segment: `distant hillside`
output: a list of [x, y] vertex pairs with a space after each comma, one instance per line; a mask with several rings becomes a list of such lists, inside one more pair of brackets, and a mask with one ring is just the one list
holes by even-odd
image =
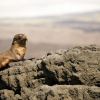
[[78, 29], [89, 32], [100, 32], [100, 11], [96, 11], [98, 12], [92, 12], [77, 14], [68, 15], [64, 15], [59, 19], [61, 20], [56, 21], [55, 24], [56, 25], [60, 26], [65, 27], [65, 26]]
[[100, 32], [100, 11], [96, 11], [92, 12], [84, 13], [78, 14], [80, 13], [71, 14], [67, 14], [59, 16], [48, 16], [44, 17], [32, 18], [12, 18], [14, 19], [10, 18], [4, 18], [0, 19], [0, 26], [5, 27], [12, 26], [16, 25], [21, 27], [23, 26], [32, 27], [30, 26], [37, 27], [41, 27], [52, 26], [56, 27], [57, 26], [64, 27], [68, 27], [78, 29], [89, 32]]
[[4, 18], [0, 19], [0, 51], [3, 51], [10, 47], [11, 41], [10, 39], [12, 39], [14, 34], [20, 33], [24, 33], [27, 34], [29, 40], [28, 45], [28, 50], [27, 57], [35, 56], [37, 57], [41, 55], [43, 55], [47, 52], [52, 51], [59, 49], [65, 49], [73, 45], [84, 45], [95, 44], [100, 45], [100, 11], [96, 11], [98, 12], [93, 12], [77, 14], [73, 14], [58, 16], [51, 16], [35, 18], [18, 18], [20, 19], [15, 18], [11, 19], [7, 18]]

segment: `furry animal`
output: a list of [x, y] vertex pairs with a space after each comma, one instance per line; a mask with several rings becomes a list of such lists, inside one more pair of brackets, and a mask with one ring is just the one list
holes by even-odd
[[0, 54], [0, 69], [5, 68], [8, 63], [12, 61], [14, 61], [23, 60], [26, 52], [26, 44], [27, 38], [25, 34], [16, 34], [13, 39], [12, 44], [9, 50], [5, 52], [1, 53]]

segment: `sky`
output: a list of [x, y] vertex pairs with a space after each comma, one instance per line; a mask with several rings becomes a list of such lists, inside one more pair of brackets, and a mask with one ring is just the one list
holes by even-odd
[[95, 11], [100, 10], [100, 0], [0, 0], [0, 17], [31, 17], [46, 16], [58, 15], [72, 13], [79, 13], [91, 11]]

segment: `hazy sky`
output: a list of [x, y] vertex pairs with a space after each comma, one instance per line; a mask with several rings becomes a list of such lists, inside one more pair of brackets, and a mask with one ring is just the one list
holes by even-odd
[[89, 11], [100, 10], [100, 0], [0, 0], [0, 17], [28, 17], [32, 16], [36, 17], [38, 16], [53, 15], [58, 15], [68, 13], [84, 12]]

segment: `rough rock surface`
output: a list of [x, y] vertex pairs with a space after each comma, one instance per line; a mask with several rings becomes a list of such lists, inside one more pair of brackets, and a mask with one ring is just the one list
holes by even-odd
[[71, 49], [65, 50], [60, 50], [54, 53], [49, 53], [45, 56], [39, 59], [31, 59], [23, 61], [15, 62], [13, 62], [9, 64], [7, 69], [4, 69], [0, 71], [0, 100], [100, 100], [100, 47], [91, 45], [92, 46], [79, 47], [75, 47]]

